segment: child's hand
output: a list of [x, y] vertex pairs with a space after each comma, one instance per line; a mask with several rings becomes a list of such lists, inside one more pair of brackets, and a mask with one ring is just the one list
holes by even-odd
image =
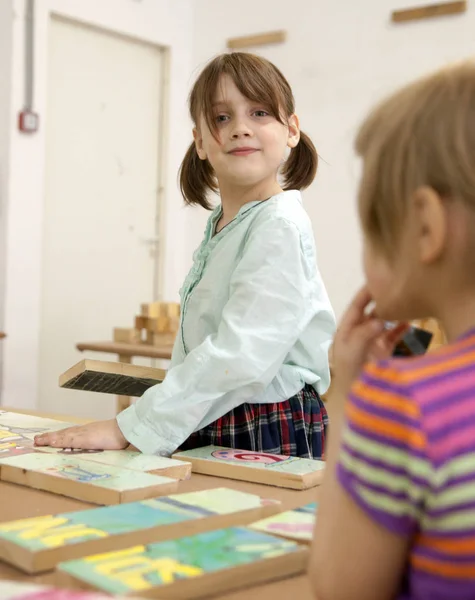
[[56, 448], [92, 449], [109, 450], [117, 450], [126, 448], [129, 444], [123, 435], [115, 419], [96, 422], [82, 426], [72, 427], [35, 436], [34, 440], [35, 446], [52, 446]]
[[364, 364], [369, 361], [387, 358], [391, 356], [396, 345], [408, 329], [408, 323], [401, 323], [392, 329], [384, 329], [385, 322], [377, 317], [372, 313], [368, 314], [365, 312], [372, 299], [368, 290], [365, 286], [358, 292], [343, 317], [335, 335], [332, 352], [333, 369], [335, 374], [335, 385], [339, 392], [346, 396], [353, 382], [358, 376]]

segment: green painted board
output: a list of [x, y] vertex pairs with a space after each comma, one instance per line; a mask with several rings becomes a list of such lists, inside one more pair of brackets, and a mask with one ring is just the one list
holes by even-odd
[[217, 488], [124, 504], [55, 515], [48, 515], [0, 523], [0, 558], [29, 573], [35, 573], [54, 568], [59, 561], [125, 547], [138, 543], [172, 539], [190, 532], [196, 532], [249, 523], [277, 512], [281, 508], [278, 501], [263, 499], [256, 495], [224, 488]]
[[227, 528], [185, 537], [176, 540], [146, 545], [139, 545], [114, 552], [90, 556], [83, 559], [61, 563], [57, 568], [58, 580], [62, 585], [96, 589], [112, 594], [139, 595], [163, 598], [204, 598], [238, 588], [284, 577], [305, 571], [308, 553], [304, 547], [293, 542], [244, 528]]

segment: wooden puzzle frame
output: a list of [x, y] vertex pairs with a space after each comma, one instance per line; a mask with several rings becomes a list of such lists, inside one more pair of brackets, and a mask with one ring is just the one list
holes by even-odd
[[[173, 454], [172, 458], [192, 463], [192, 472], [274, 486], [299, 490], [304, 490], [319, 485], [322, 481], [324, 469], [324, 461], [277, 455], [240, 450], [216, 446], [208, 446]], [[228, 456], [229, 458], [220, 458], [220, 452], [222, 457]]]
[[[262, 499], [255, 495], [224, 488], [217, 488], [198, 492], [179, 494], [113, 507], [104, 507], [82, 511], [17, 520], [0, 524], [0, 559], [30, 574], [52, 570], [58, 563], [142, 544], [155, 543], [213, 530], [248, 524], [276, 514], [282, 509], [279, 501]], [[141, 512], [144, 518], [141, 528], [114, 533], [93, 525], [103, 519], [109, 528], [120, 519], [138, 521]], [[50, 548], [29, 549], [27, 541], [21, 542], [22, 536], [29, 540], [41, 538], [49, 540]], [[227, 507], [219, 513], [206, 509], [206, 495], [215, 502], [227, 503]], [[73, 543], [74, 536], [82, 534], [93, 538]], [[72, 543], [53, 546], [61, 541], [61, 536]], [[232, 502], [236, 502], [236, 510], [232, 510]], [[242, 508], [237, 507], [240, 501]]]
[[133, 470], [115, 467], [74, 457], [70, 458], [56, 454], [36, 452], [0, 460], [0, 480], [69, 497], [91, 503], [107, 505], [126, 503], [172, 493], [177, 490], [178, 480]]
[[[303, 573], [307, 566], [309, 551], [305, 546], [244, 528], [229, 528], [187, 537], [159, 544], [132, 547], [120, 552], [90, 556], [78, 561], [71, 561], [59, 564], [56, 571], [58, 585], [72, 588], [89, 590], [96, 589], [110, 594], [139, 595], [145, 598], [160, 598], [164, 600], [190, 600], [215, 596], [219, 594]], [[158, 558], [150, 560], [148, 573], [151, 577], [162, 568], [171, 582], [128, 590], [119, 590], [117, 584], [118, 573], [114, 569], [127, 569], [127, 560], [139, 566], [140, 577], [145, 578], [148, 570], [140, 568], [142, 558], [145, 562], [149, 556]], [[210, 559], [198, 562], [192, 559], [183, 561], [178, 548], [193, 548], [194, 544], [202, 547], [200, 556], [206, 556], [205, 548], [217, 555], [227, 566], [202, 570], [202, 564]], [[213, 542], [217, 536], [234, 536], [247, 536], [246, 558], [236, 566], [230, 564], [236, 551], [234, 546], [228, 544], [221, 547]], [[94, 576], [94, 562], [101, 563], [101, 573], [114, 573], [116, 579], [103, 575]], [[251, 540], [255, 540], [262, 550], [262, 556], [257, 555], [249, 559], [252, 554], [252, 544]], [[179, 573], [182, 578], [174, 579], [175, 573]], [[133, 577], [133, 573], [127, 571], [127, 578]]]

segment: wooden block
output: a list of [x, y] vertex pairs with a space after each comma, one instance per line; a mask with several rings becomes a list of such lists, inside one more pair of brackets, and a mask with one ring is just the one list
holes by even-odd
[[167, 333], [169, 330], [169, 317], [159, 316], [154, 318], [147, 318], [146, 327], [147, 332], [154, 333]]
[[170, 321], [168, 317], [159, 316], [157, 320], [156, 326], [155, 333], [167, 333], [169, 330], [169, 323]]
[[168, 329], [170, 333], [176, 333], [179, 329], [180, 322], [180, 318], [179, 316], [177, 317], [170, 317], [169, 320], [169, 324]]
[[0, 410], [0, 459], [34, 452], [33, 444], [34, 436], [40, 433], [61, 429], [71, 425], [65, 422], [22, 414], [3, 411]]
[[113, 339], [115, 342], [132, 343], [138, 343], [140, 339], [140, 334], [138, 330], [134, 328], [114, 328], [113, 333]]
[[152, 331], [148, 331], [147, 329], [146, 336], [146, 341], [145, 343], [149, 345], [154, 345], [155, 333]]
[[176, 335], [176, 333], [170, 333], [166, 332], [168, 333], [154, 333], [152, 337], [152, 345], [156, 347], [160, 347], [164, 344], [172, 344]]
[[162, 317], [167, 318], [168, 316], [168, 303], [163, 302], [159, 302], [158, 305], [159, 316]]
[[158, 317], [149, 317], [145, 318], [145, 328], [147, 332], [152, 332], [156, 331], [158, 319]]
[[398, 23], [442, 16], [464, 13], [467, 8], [467, 4], [466, 0], [458, 1], [439, 3], [425, 6], [421, 6], [392, 12], [391, 17], [393, 22]]
[[168, 318], [180, 318], [180, 304], [178, 303], [168, 303], [167, 306], [167, 314]]
[[171, 541], [144, 545], [138, 545], [119, 551], [90, 556], [86, 558], [58, 564], [57, 572], [57, 582], [66, 587], [79, 587], [83, 589], [99, 589], [111, 594], [121, 593], [125, 595], [140, 594], [149, 598], [184, 599], [208, 598], [238, 589], [288, 577], [305, 571], [309, 555], [308, 549], [297, 543], [244, 528], [226, 528], [194, 535]]
[[11, 431], [13, 433], [33, 439], [34, 435], [46, 431], [56, 430], [72, 424], [57, 419], [47, 418], [35, 415], [31, 415], [24, 412], [13, 412], [0, 409], [0, 426]]
[[[29, 584], [3, 580], [0, 580], [0, 598], [3, 600], [111, 600], [111, 596], [94, 593], [80, 592], [33, 584]], [[123, 596], [116, 596], [114, 600], [124, 600]], [[128, 600], [132, 600], [129, 596]]]
[[140, 397], [149, 388], [163, 381], [166, 375], [166, 371], [156, 368], [122, 363], [84, 359], [61, 375], [59, 379], [59, 386], [64, 388], [114, 394], [124, 396]]
[[276, 514], [251, 524], [248, 528], [292, 540], [302, 543], [311, 543], [313, 535], [316, 519], [317, 503], [311, 503], [296, 509]]
[[224, 488], [175, 495], [132, 503], [67, 513], [29, 518], [0, 524], [0, 558], [28, 573], [38, 573], [53, 569], [59, 562], [129, 547], [135, 545], [180, 538], [184, 536], [226, 527], [245, 524], [277, 512], [281, 506], [278, 501], [265, 500], [255, 495]]
[[169, 332], [165, 333], [154, 333], [153, 338], [153, 345], [158, 346], [168, 345], [172, 345], [173, 344], [176, 337], [176, 332]]
[[159, 317], [151, 318], [147, 318], [146, 328], [147, 332], [154, 333], [166, 333], [168, 330], [169, 321], [168, 317], [158, 316]]
[[246, 451], [216, 446], [208, 446], [200, 448], [176, 453], [171, 457], [188, 461], [192, 463], [192, 472], [264, 484], [293, 489], [303, 490], [319, 485], [322, 479], [325, 461]]
[[146, 329], [147, 325], [148, 317], [145, 317], [141, 315], [135, 317], [135, 329], [138, 330]]
[[157, 318], [160, 314], [160, 303], [156, 302], [155, 303], [151, 303], [141, 304], [141, 315], [145, 317], [152, 318]]
[[115, 451], [72, 449], [61, 449], [43, 446], [35, 448], [35, 451], [50, 454], [78, 457], [84, 460], [111, 466], [116, 467], [153, 474], [180, 480], [185, 480], [190, 478], [191, 474], [191, 463], [184, 462], [159, 456], [142, 454], [141, 452], [129, 450], [119, 450]]
[[30, 454], [0, 459], [0, 479], [9, 482], [66, 496], [87, 502], [107, 505], [124, 503], [172, 493], [176, 490], [178, 484], [177, 480], [134, 470], [96, 463], [73, 456], [36, 452]]
[[286, 42], [287, 32], [283, 30], [276, 31], [240, 37], [232, 38], [227, 40], [227, 48], [235, 50], [253, 47]]

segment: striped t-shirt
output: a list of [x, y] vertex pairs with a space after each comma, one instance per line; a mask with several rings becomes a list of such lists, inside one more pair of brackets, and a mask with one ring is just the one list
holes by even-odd
[[347, 420], [338, 467], [338, 478], [343, 487], [370, 517], [396, 534], [411, 537], [412, 543], [407, 568], [398, 599], [475, 599], [475, 328], [455, 342], [423, 357], [394, 359], [368, 365], [354, 386], [347, 407]]

